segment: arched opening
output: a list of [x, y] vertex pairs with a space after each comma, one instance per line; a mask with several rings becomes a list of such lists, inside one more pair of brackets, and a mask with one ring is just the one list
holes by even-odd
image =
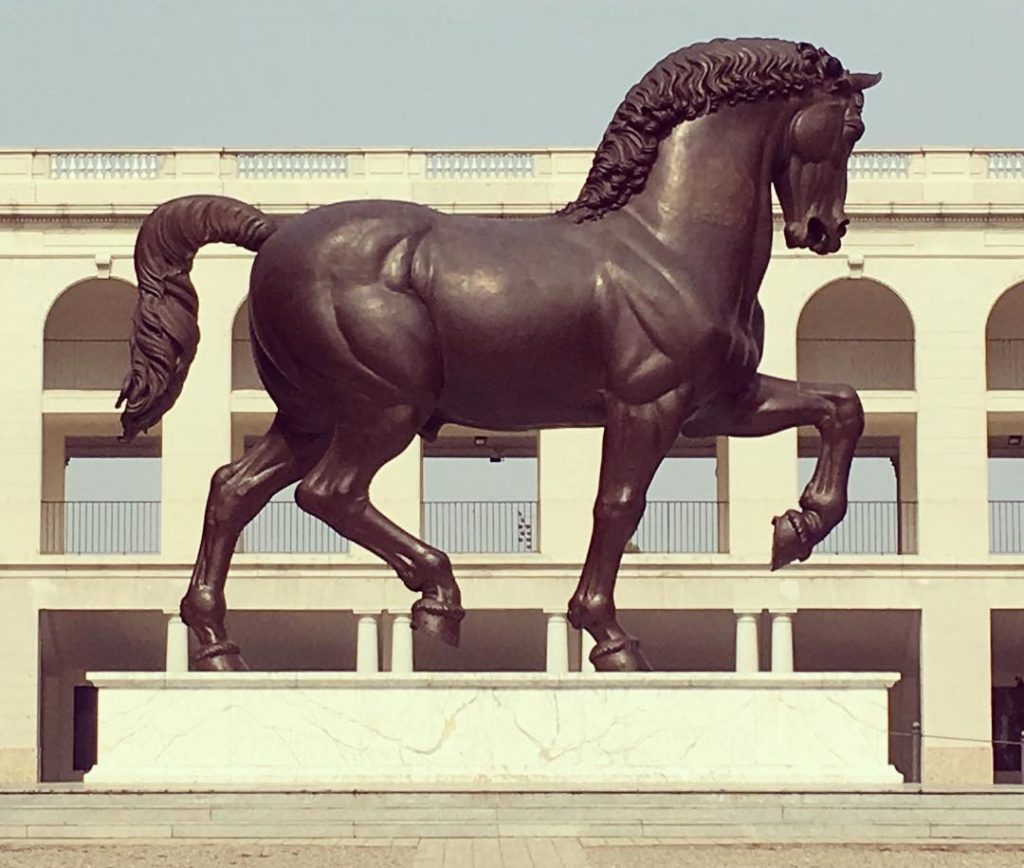
[[49, 311], [44, 328], [44, 389], [119, 390], [129, 367], [129, 338], [132, 314], [136, 305], [137, 291], [133, 285], [122, 280], [93, 278], [74, 284], [62, 293]]
[[252, 354], [249, 326], [248, 302], [246, 299], [238, 309], [234, 321], [232, 331], [232, 390], [262, 390], [263, 386], [256, 370]]
[[800, 317], [797, 334], [797, 369], [799, 381], [840, 382], [865, 390], [914, 390], [914, 327], [911, 315], [903, 301], [889, 288], [873, 280], [848, 278], [835, 281], [818, 290], [806, 304]]
[[1020, 283], [1005, 291], [991, 310], [986, 328], [987, 388], [991, 390], [1024, 389], [1024, 283]]

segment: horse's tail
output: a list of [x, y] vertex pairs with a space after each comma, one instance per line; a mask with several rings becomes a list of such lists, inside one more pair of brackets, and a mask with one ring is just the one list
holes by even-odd
[[227, 241], [256, 252], [277, 227], [271, 219], [252, 206], [228, 197], [203, 195], [178, 198], [158, 206], [144, 221], [135, 244], [135, 267], [139, 291], [130, 340], [130, 369], [125, 379], [116, 406], [127, 403], [120, 419], [125, 440], [155, 425], [179, 396], [199, 341], [198, 298], [189, 276], [195, 254], [204, 244]]

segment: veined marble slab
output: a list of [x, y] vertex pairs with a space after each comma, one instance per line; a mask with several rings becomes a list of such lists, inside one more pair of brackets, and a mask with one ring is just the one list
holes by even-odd
[[888, 762], [888, 688], [900, 677], [893, 673], [720, 674], [716, 673], [456, 674], [254, 673], [92, 673], [87, 677], [99, 690], [98, 763], [85, 777], [87, 784], [182, 784], [328, 784], [342, 788], [393, 785], [475, 788], [538, 784], [577, 788], [644, 785], [855, 784], [893, 785], [903, 779]]

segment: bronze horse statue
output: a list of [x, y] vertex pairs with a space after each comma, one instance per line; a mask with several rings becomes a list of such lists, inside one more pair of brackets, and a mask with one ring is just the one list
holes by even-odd
[[786, 244], [824, 254], [837, 251], [848, 221], [844, 212], [847, 160], [862, 131], [863, 94], [881, 75], [852, 74], [822, 48], [780, 40], [738, 39], [691, 45], [664, 58], [628, 92], [609, 124], [580, 195], [555, 215], [509, 220], [446, 215], [421, 205], [394, 201], [347, 201], [278, 222], [241, 201], [219, 196], [188, 196], [158, 206], [140, 228], [134, 255], [140, 294], [131, 337], [131, 367], [119, 400], [126, 438], [152, 426], [175, 403], [199, 343], [196, 293], [188, 277], [194, 256], [203, 244], [227, 241], [256, 252], [248, 293], [255, 368], [279, 411], [267, 433], [239, 459], [213, 473], [197, 561], [180, 613], [200, 641], [194, 663], [207, 671], [247, 668], [225, 628], [225, 581], [238, 535], [276, 492], [295, 481], [298, 506], [383, 559], [419, 598], [412, 607], [412, 626], [457, 646], [463, 610], [448, 556], [389, 521], [369, 500], [369, 486], [377, 471], [418, 436], [432, 439], [446, 422], [497, 430], [603, 425], [605, 431], [592, 537], [579, 584], [568, 605], [569, 621], [596, 639], [591, 659], [598, 670], [649, 669], [637, 642], [617, 623], [613, 593], [622, 553], [644, 512], [646, 488], [677, 436], [758, 436], [811, 424], [822, 434], [818, 463], [799, 505], [774, 521], [773, 569], [806, 557], [845, 515], [849, 468], [864, 422], [859, 398], [849, 386], [791, 382], [758, 374], [765, 327], [757, 293], [769, 261], [773, 232], [772, 185], [782, 205]]

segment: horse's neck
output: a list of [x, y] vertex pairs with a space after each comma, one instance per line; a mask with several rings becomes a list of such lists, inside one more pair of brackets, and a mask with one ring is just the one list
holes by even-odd
[[701, 270], [702, 279], [715, 282], [699, 289], [742, 316], [751, 310], [770, 255], [772, 228], [771, 203], [771, 172], [778, 135], [779, 104], [743, 105], [679, 125], [660, 145], [658, 158], [642, 191], [631, 198], [622, 209], [638, 219], [665, 248], [682, 259], [714, 264], [714, 271]]

